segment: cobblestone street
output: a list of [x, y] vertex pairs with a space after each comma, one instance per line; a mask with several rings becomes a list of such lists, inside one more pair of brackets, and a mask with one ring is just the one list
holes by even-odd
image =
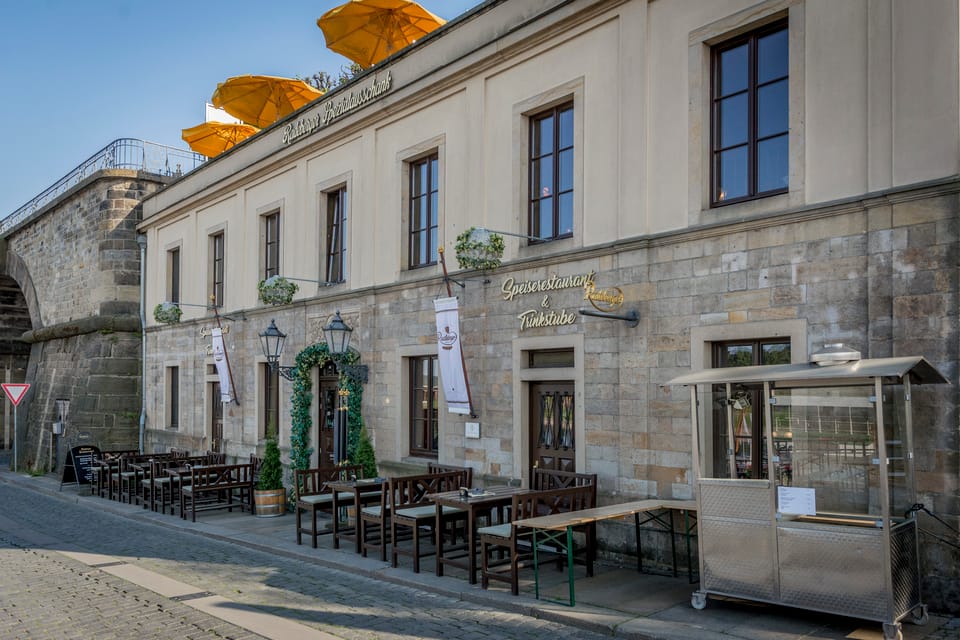
[[0, 585], [0, 638], [256, 638], [260, 636], [93, 568], [57, 553], [64, 550], [102, 554], [193, 586], [198, 594], [215, 593], [234, 602], [347, 639], [445, 638], [471, 640], [479, 638], [601, 638], [598, 634], [518, 614], [494, 611], [447, 597], [347, 573], [128, 519], [0, 483], [0, 498], [5, 514], [0, 520], [0, 547], [4, 570]]

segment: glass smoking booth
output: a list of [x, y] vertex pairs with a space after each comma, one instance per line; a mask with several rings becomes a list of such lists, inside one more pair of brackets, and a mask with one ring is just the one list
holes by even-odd
[[921, 356], [859, 360], [859, 353], [830, 344], [812, 363], [711, 369], [674, 378], [670, 385], [690, 385], [693, 422], [693, 466], [699, 514], [700, 590], [693, 594], [692, 606], [704, 609], [709, 595], [730, 596], [883, 622], [885, 639], [901, 639], [900, 621], [910, 614], [912, 623], [923, 624], [927, 619], [926, 606], [921, 602], [917, 522], [906, 515], [915, 501], [911, 385], [948, 382], [943, 375]]

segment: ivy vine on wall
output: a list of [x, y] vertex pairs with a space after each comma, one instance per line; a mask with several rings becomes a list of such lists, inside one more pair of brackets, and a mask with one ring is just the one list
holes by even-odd
[[339, 374], [339, 389], [349, 391], [348, 404], [348, 458], [353, 459], [356, 453], [363, 422], [360, 410], [362, 399], [362, 382], [345, 374], [341, 365], [355, 364], [359, 359], [359, 354], [353, 350], [339, 356], [331, 355], [325, 343], [316, 343], [307, 347], [297, 354], [295, 361], [291, 415], [291, 469], [306, 469], [310, 467], [310, 460], [314, 450], [310, 437], [312, 425], [311, 406], [313, 400], [311, 371], [317, 367], [324, 367], [332, 360], [336, 363]]

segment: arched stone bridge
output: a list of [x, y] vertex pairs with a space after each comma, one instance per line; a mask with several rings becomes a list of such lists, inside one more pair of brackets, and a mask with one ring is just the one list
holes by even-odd
[[[92, 444], [103, 449], [134, 449], [140, 446], [141, 379], [140, 248], [135, 234], [142, 200], [203, 160], [173, 148], [163, 162], [147, 156], [168, 148], [125, 138], [114, 142], [0, 224], [0, 382], [26, 382], [32, 386], [17, 408], [16, 458], [19, 469], [49, 469], [58, 447], [61, 464], [68, 448], [78, 443]], [[3, 397], [0, 449], [11, 458], [14, 443], [13, 404]], [[64, 436], [53, 436], [53, 423], [58, 420], [57, 399], [70, 400]], [[139, 150], [142, 155], [129, 162], [127, 156]], [[180, 162], [169, 169], [171, 159]]]

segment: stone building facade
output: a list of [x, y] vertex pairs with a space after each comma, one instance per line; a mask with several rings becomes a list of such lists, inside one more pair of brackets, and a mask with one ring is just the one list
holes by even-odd
[[[187, 304], [179, 325], [152, 324], [147, 333], [147, 435], [152, 446], [219, 447], [235, 458], [260, 450], [276, 416], [281, 448], [291, 451], [292, 387], [268, 368], [257, 337], [272, 320], [288, 335], [282, 365], [323, 340], [322, 330], [337, 310], [354, 330], [352, 344], [369, 370], [361, 411], [383, 474], [425, 466], [430, 460], [470, 465], [481, 482], [527, 483], [535, 463], [598, 473], [601, 501], [693, 497], [689, 398], [665, 383], [684, 372], [717, 366], [716, 347], [777, 343], [798, 363], [825, 343], [844, 342], [870, 357], [923, 355], [951, 380], [951, 387], [917, 390], [922, 408], [915, 442], [920, 501], [950, 524], [958, 521], [957, 359], [958, 355], [957, 256], [960, 203], [960, 83], [957, 3], [870, 1], [838, 4], [799, 0], [731, 0], [713, 3], [631, 0], [491, 0], [146, 200], [141, 230], [147, 235], [147, 307], [168, 299], [174, 256], [185, 276], [177, 288]], [[717, 115], [738, 97], [711, 81], [725, 64], [773, 43], [784, 66], [769, 84], [777, 93], [754, 101], [745, 124], [761, 123], [748, 142], [755, 174], [736, 185], [738, 161]], [[475, 416], [446, 413], [443, 388], [432, 369], [438, 348], [434, 302], [451, 288], [459, 302], [462, 343]], [[960, 590], [960, 559], [950, 546], [924, 540], [924, 595], [935, 610], [955, 610]], [[503, 265], [487, 274], [460, 269], [454, 255], [458, 237], [473, 226], [505, 232]], [[217, 320], [200, 306], [216, 289], [238, 402], [221, 405], [208, 335]], [[337, 380], [319, 368], [312, 373], [312, 464], [327, 456], [324, 428]], [[301, 284], [291, 304], [270, 307], [257, 300], [257, 282], [276, 272]], [[636, 311], [638, 323], [591, 315], [583, 283], [623, 301], [605, 308], [616, 316]], [[603, 535], [608, 550], [624, 550], [624, 533], [612, 526]], [[561, 167], [549, 180], [541, 172], [545, 156]], [[555, 203], [560, 217], [548, 220], [538, 213]], [[329, 242], [343, 227], [346, 251]], [[444, 280], [440, 247], [455, 284]], [[538, 126], [556, 123], [555, 139]], [[560, 144], [536, 153], [548, 137]]]
[[[7, 326], [15, 331], [19, 366], [10, 382], [28, 382], [32, 388], [19, 409], [19, 468], [50, 468], [51, 442], [63, 461], [67, 447], [78, 443], [92, 444], [103, 449], [138, 449], [141, 405], [140, 247], [136, 239], [141, 200], [169, 182], [171, 178], [128, 169], [103, 169], [90, 175], [4, 233], [4, 270], [17, 295], [20, 321]], [[66, 433], [51, 438], [52, 424], [59, 419], [56, 399], [70, 400]]]

